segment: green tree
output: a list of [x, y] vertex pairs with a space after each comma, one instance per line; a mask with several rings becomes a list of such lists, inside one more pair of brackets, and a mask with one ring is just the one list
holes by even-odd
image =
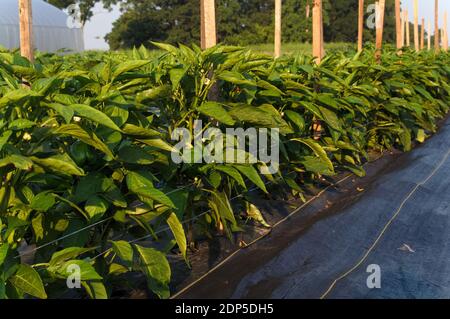
[[146, 1], [130, 0], [122, 8], [124, 12], [122, 16], [113, 24], [113, 30], [106, 37], [111, 49], [128, 48], [142, 44], [149, 45], [150, 41], [161, 41], [175, 43], [186, 43], [195, 42], [199, 37], [200, 32], [199, 5], [197, 0], [160, 0]]
[[74, 4], [78, 5], [80, 10], [81, 18], [81, 22], [83, 25], [91, 18], [93, 14], [92, 10], [97, 2], [102, 2], [105, 8], [110, 9], [112, 5], [116, 4], [124, 0], [44, 0], [47, 2], [61, 9], [65, 9]]
[[[115, 23], [111, 32], [106, 38], [112, 49], [127, 48], [143, 44], [148, 46], [151, 41], [161, 41], [173, 43], [199, 43], [199, 35], [200, 15], [199, 0], [121, 0], [124, 13]], [[244, 45], [262, 43], [269, 43], [273, 41], [274, 12], [274, 0], [216, 0], [218, 40], [223, 43]], [[341, 0], [337, 1], [323, 0], [324, 13], [324, 39], [328, 42], [356, 42], [357, 38], [358, 0]], [[311, 38], [312, 8], [312, 0], [283, 0], [283, 42], [309, 42]], [[385, 30], [385, 41], [393, 42], [395, 38], [394, 0], [387, 0], [386, 5]], [[375, 29], [370, 29], [365, 26], [365, 41], [374, 41]], [[120, 0], [104, 0], [108, 2], [120, 2]], [[366, 8], [373, 3], [366, 1]], [[366, 20], [371, 13], [366, 11]]]
[[[199, 42], [200, 9], [198, 0], [128, 0], [124, 6], [125, 14], [114, 23], [113, 30], [106, 38], [110, 45], [114, 49], [150, 43], [148, 41], [165, 41], [173, 43], [179, 42], [184, 43]], [[217, 26], [218, 40], [225, 43], [242, 45], [273, 42], [273, 22], [274, 0], [216, 0], [217, 10]], [[306, 4], [309, 0], [286, 0], [284, 8], [284, 21], [291, 21], [286, 24], [284, 41], [305, 41], [307, 37], [304, 32], [309, 21], [304, 18]], [[158, 31], [152, 26], [159, 25]], [[303, 14], [297, 11], [302, 10]]]
[[[354, 42], [357, 40], [358, 28], [358, 1], [352, 0], [341, 0], [337, 1], [332, 1], [328, 9], [329, 23], [328, 27], [324, 28], [324, 35], [325, 41], [336, 42]], [[386, 0], [384, 34], [384, 40], [388, 42], [395, 42], [395, 0]], [[376, 30], [368, 28], [367, 21], [374, 12], [367, 10], [369, 6], [374, 4], [376, 1], [365, 1], [364, 36], [364, 41], [375, 41]]]

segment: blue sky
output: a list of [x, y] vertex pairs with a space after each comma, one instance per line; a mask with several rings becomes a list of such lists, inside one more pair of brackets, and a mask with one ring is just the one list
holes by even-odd
[[[102, 8], [102, 5], [97, 5], [94, 10], [94, 17], [85, 25], [85, 45], [86, 49], [102, 49], [106, 50], [109, 48], [107, 44], [104, 40], [104, 36], [112, 30], [112, 24], [116, 19], [120, 17], [120, 11], [117, 6], [110, 12]], [[419, 0], [419, 21], [421, 21], [422, 17], [426, 19], [426, 21], [431, 21], [434, 26], [434, 1], [430, 0]], [[440, 0], [440, 24], [442, 27], [443, 16], [445, 9], [450, 14], [450, 0]], [[403, 7], [408, 9], [411, 22], [413, 20], [413, 6], [414, 0], [402, 0]], [[450, 15], [449, 16], [449, 32], [450, 30]]]

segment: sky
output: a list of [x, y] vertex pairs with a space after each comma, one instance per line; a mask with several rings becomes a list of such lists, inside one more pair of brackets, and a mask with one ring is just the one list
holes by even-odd
[[[104, 39], [105, 35], [111, 31], [113, 22], [119, 18], [121, 13], [118, 7], [114, 7], [112, 11], [105, 10], [100, 4], [97, 4], [94, 9], [94, 16], [90, 21], [86, 23], [84, 31], [85, 41], [85, 48], [89, 50], [107, 50], [110, 48]], [[432, 29], [434, 29], [434, 1], [430, 0], [419, 0], [419, 22], [422, 18], [426, 18], [426, 26], [428, 25], [428, 21], [432, 21]], [[439, 8], [440, 12], [440, 26], [443, 26], [443, 15], [446, 10], [450, 14], [450, 4], [450, 0], [440, 0], [440, 4]], [[410, 21], [413, 21], [414, 13], [414, 0], [402, 0], [402, 7], [409, 10]], [[449, 22], [448, 29], [450, 33], [450, 15], [449, 16]]]

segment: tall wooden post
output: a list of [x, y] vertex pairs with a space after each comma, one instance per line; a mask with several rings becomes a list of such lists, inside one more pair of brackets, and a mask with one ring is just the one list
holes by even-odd
[[434, 37], [435, 35], [434, 44], [435, 50], [437, 53], [440, 49], [439, 28], [439, 1], [437, 0], [435, 0], [435, 32]]
[[274, 42], [275, 40], [274, 47], [274, 54], [276, 58], [280, 57], [281, 53], [281, 30], [282, 26], [281, 22], [282, 10], [282, 0], [275, 0], [275, 31]]
[[323, 57], [323, 38], [322, 33], [323, 35], [322, 16], [322, 0], [313, 0], [313, 56], [315, 57], [318, 64], [320, 63]]
[[408, 10], [406, 10], [405, 15], [405, 19], [406, 37], [406, 46], [409, 47], [411, 46], [410, 39], [410, 27], [409, 18], [409, 14]]
[[442, 38], [443, 45], [443, 49], [444, 51], [448, 51], [448, 33], [447, 16], [447, 11], [445, 11], [444, 15], [443, 32], [443, 40]]
[[215, 46], [217, 43], [216, 29], [215, 6], [215, 0], [200, 0], [201, 14], [201, 48], [206, 49]]
[[405, 35], [405, 12], [403, 11], [401, 11], [401, 42], [401, 46], [404, 47], [405, 45], [406, 36]]
[[403, 45], [402, 42], [402, 28], [401, 23], [402, 25], [401, 13], [401, 9], [400, 0], [395, 0], [395, 8], [396, 28], [396, 39], [397, 49], [401, 49]]
[[[364, 0], [359, 0], [359, 4], [358, 23], [358, 51], [362, 51], [363, 47], [363, 42], [364, 22]], [[401, 0], [397, 0], [399, 1]]]
[[324, 38], [324, 31], [323, 14], [323, 6], [321, 2], [321, 7], [320, 14], [321, 12], [320, 19], [320, 32], [321, 40], [320, 40], [322, 52], [322, 59], [325, 55], [325, 51]]
[[377, 62], [381, 62], [382, 47], [383, 41], [384, 22], [385, 4], [385, 0], [379, 0], [376, 4], [376, 51], [375, 55]]
[[427, 37], [428, 35], [427, 46], [429, 52], [431, 49], [431, 38], [432, 28], [430, 20], [428, 23], [428, 29], [427, 34], [428, 32]]
[[418, 7], [418, 0], [414, 0], [414, 40], [415, 50], [418, 52], [420, 49], [419, 36], [419, 26]]
[[32, 61], [34, 60], [34, 56], [33, 47], [34, 49], [33, 40], [32, 15], [32, 7], [31, 0], [19, 0], [19, 7], [20, 41], [20, 51], [22, 56], [27, 58], [28, 60]]
[[425, 40], [425, 20], [426, 19], [422, 18], [421, 30], [420, 43], [420, 50], [424, 50]]

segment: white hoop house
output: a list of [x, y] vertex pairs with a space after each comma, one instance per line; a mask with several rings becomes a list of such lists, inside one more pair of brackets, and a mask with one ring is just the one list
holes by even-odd
[[[78, 52], [84, 50], [83, 31], [81, 28], [69, 28], [67, 23], [68, 19], [68, 15], [64, 12], [42, 0], [32, 0], [34, 46], [36, 50], [47, 52], [54, 52], [62, 49]], [[10, 49], [14, 49], [20, 47], [19, 26], [18, 0], [0, 0], [0, 46]]]

